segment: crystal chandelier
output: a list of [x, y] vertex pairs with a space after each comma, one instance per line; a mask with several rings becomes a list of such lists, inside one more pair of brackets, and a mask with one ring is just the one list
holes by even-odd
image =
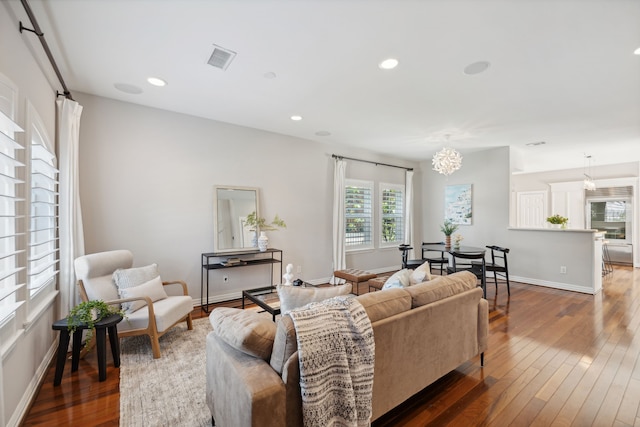
[[444, 147], [434, 155], [432, 160], [433, 170], [447, 176], [451, 174], [460, 168], [462, 163], [462, 157], [459, 152], [452, 148]]
[[588, 191], [592, 191], [596, 190], [596, 186], [591, 176], [591, 156], [589, 155], [585, 155], [585, 159], [587, 159], [588, 165], [588, 170], [586, 166], [583, 174], [585, 177], [583, 183], [583, 188]]

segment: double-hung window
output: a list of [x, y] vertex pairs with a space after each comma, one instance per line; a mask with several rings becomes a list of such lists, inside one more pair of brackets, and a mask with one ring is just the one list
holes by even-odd
[[373, 209], [372, 205], [373, 183], [374, 182], [348, 179], [345, 183], [345, 222], [346, 232], [345, 245], [347, 250], [362, 249], [368, 249], [373, 248]]
[[396, 246], [404, 242], [404, 187], [400, 185], [394, 184], [380, 183], [380, 247]]

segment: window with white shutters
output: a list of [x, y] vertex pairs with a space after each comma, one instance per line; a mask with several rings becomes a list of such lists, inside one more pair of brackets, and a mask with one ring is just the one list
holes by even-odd
[[16, 134], [23, 131], [13, 120], [2, 111], [0, 111], [0, 269], [0, 325], [4, 323], [17, 309], [23, 302], [16, 298], [16, 294], [24, 287], [24, 251], [21, 244], [23, 234], [24, 209], [25, 201], [21, 194], [25, 182], [21, 178], [24, 174], [25, 164], [20, 161], [24, 148], [15, 139]]
[[372, 233], [373, 219], [372, 197], [373, 191], [373, 183], [369, 181], [350, 180], [346, 180], [345, 203], [345, 224], [346, 230], [345, 245], [347, 250], [373, 248], [373, 231]]
[[396, 246], [404, 242], [404, 187], [399, 185], [380, 183], [380, 247], [391, 246]]
[[28, 288], [32, 297], [47, 285], [53, 285], [57, 276], [59, 259], [58, 254], [58, 220], [57, 216], [58, 206], [58, 173], [56, 155], [52, 153], [44, 129], [36, 115], [31, 123], [30, 186], [30, 203], [28, 253]]

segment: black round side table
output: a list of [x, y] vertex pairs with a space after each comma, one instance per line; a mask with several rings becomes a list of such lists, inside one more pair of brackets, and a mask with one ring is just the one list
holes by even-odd
[[[95, 337], [97, 346], [99, 373], [99, 381], [106, 381], [106, 335], [108, 330], [110, 344], [115, 367], [120, 367], [120, 353], [119, 342], [117, 332], [117, 324], [124, 318], [117, 314], [113, 314], [95, 323]], [[54, 386], [60, 385], [63, 373], [70, 337], [67, 318], [53, 322], [52, 329], [60, 331], [59, 345], [57, 355], [56, 368], [54, 380]], [[72, 360], [72, 373], [78, 370], [82, 336], [83, 330], [89, 327], [85, 324], [81, 324], [77, 328], [73, 335]]]

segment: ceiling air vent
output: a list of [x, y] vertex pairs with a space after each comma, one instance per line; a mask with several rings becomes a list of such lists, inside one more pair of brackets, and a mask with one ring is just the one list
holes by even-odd
[[209, 60], [208, 59], [208, 64], [214, 67], [222, 70], [226, 70], [229, 65], [232, 61], [236, 55], [236, 52], [214, 45], [214, 49], [212, 54]]

